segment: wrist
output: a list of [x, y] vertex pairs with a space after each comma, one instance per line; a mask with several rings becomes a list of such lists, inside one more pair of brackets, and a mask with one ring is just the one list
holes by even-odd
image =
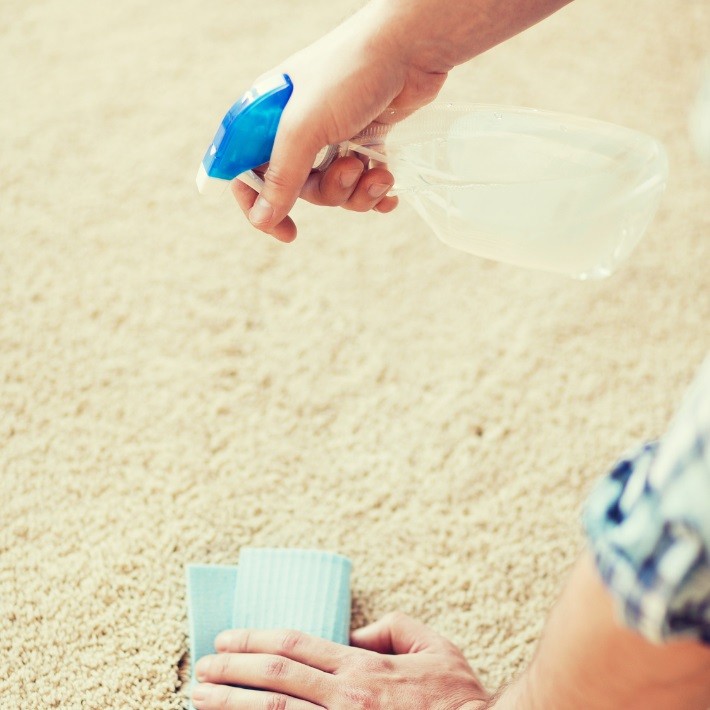
[[518, 678], [509, 684], [503, 685], [492, 696], [487, 703], [480, 710], [537, 710], [541, 707], [538, 696], [532, 681], [533, 663]]
[[533, 710], [533, 705], [527, 700], [528, 694], [519, 687], [525, 682], [522, 677], [514, 682], [516, 683], [503, 685], [495, 692], [487, 698], [482, 700], [472, 700], [459, 707], [458, 710]]

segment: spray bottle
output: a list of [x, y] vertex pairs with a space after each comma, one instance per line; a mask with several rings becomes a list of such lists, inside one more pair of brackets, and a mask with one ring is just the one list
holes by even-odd
[[[397, 180], [391, 193], [405, 198], [444, 243], [469, 253], [521, 266], [564, 274], [580, 279], [597, 279], [610, 275], [627, 258], [642, 237], [658, 207], [667, 180], [668, 166], [665, 150], [657, 140], [636, 131], [601, 121], [526, 108], [456, 103], [434, 103], [393, 125], [376, 124], [343, 143], [325, 147], [319, 154], [313, 169], [324, 170], [339, 156], [354, 152], [388, 166]], [[230, 180], [239, 178], [259, 191], [264, 183], [253, 169], [269, 161], [281, 115], [294, 88], [288, 75], [274, 75], [256, 84], [227, 113], [199, 168], [197, 183], [200, 192], [221, 191]]]

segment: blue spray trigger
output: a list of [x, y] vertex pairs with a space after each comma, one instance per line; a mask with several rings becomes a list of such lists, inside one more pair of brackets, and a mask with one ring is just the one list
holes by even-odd
[[[226, 113], [213, 140], [202, 161], [197, 178], [199, 192], [204, 193], [212, 180], [231, 181], [239, 175], [267, 162], [270, 158], [282, 113], [293, 91], [293, 83], [288, 75], [280, 74], [267, 77], [258, 82], [237, 101]], [[225, 183], [220, 182], [219, 186], [220, 192]]]

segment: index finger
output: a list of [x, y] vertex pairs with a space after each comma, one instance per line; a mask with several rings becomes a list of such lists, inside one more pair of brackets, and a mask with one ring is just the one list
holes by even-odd
[[350, 647], [293, 630], [268, 630], [236, 629], [220, 633], [215, 640], [215, 649], [220, 653], [255, 653], [279, 655], [329, 673], [335, 672], [346, 657], [358, 652]]

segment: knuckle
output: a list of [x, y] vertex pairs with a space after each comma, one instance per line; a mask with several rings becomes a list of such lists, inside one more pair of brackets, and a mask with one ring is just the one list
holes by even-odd
[[287, 710], [288, 704], [288, 700], [286, 696], [280, 694], [270, 693], [266, 695], [264, 705], [264, 710]]
[[371, 690], [359, 687], [351, 686], [347, 686], [342, 690], [345, 702], [344, 706], [351, 710], [378, 710], [379, 706], [376, 694]]
[[225, 678], [229, 674], [231, 663], [232, 656], [228, 653], [224, 654], [218, 654], [219, 664], [219, 678]]
[[245, 653], [249, 651], [250, 635], [250, 630], [244, 630], [239, 632], [233, 632], [230, 641], [229, 648], [229, 652], [234, 653]]
[[280, 651], [287, 653], [291, 653], [301, 646], [302, 646], [305, 638], [304, 633], [297, 631], [287, 631], [282, 635], [279, 646]]
[[281, 679], [288, 675], [288, 661], [285, 659], [277, 657], [267, 659], [265, 667], [265, 676], [270, 679]]
[[389, 673], [393, 672], [395, 669], [395, 664], [393, 660], [385, 656], [379, 656], [377, 659], [378, 666], [380, 672]]
[[225, 688], [218, 701], [217, 710], [232, 710], [236, 707], [235, 688], [229, 687]]
[[327, 187], [325, 188], [321, 187], [319, 195], [322, 205], [332, 207], [338, 207], [343, 205], [347, 201], [347, 196], [335, 191], [330, 191]]
[[292, 178], [287, 171], [276, 165], [271, 164], [265, 174], [265, 180], [269, 182], [273, 187], [280, 190], [285, 189], [290, 189], [292, 186]]
[[286, 204], [296, 199], [301, 191], [308, 177], [308, 168], [303, 173], [295, 161], [287, 164], [273, 161], [264, 175], [265, 187], [262, 193], [277, 211], [281, 203]]
[[382, 655], [370, 654], [357, 655], [353, 660], [354, 668], [358, 671], [370, 675], [381, 674], [391, 672], [394, 668], [394, 662], [390, 659]]

